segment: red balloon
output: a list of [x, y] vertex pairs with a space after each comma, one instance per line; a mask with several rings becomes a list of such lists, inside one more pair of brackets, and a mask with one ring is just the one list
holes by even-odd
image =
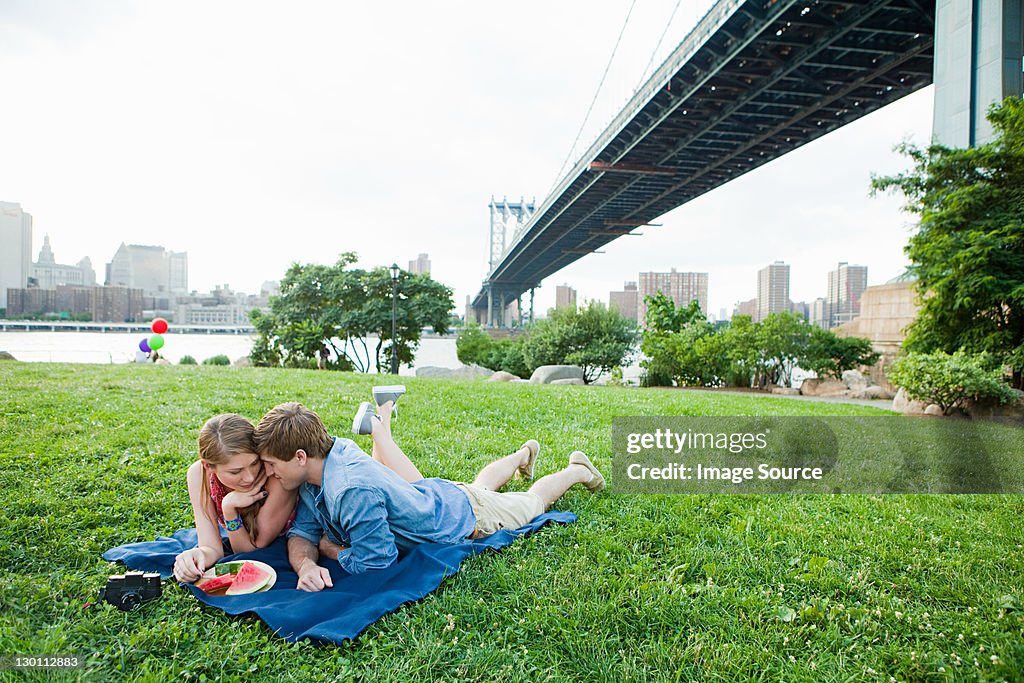
[[159, 334], [163, 334], [167, 332], [168, 328], [168, 324], [166, 320], [162, 318], [157, 318], [153, 320], [151, 329], [154, 333]]

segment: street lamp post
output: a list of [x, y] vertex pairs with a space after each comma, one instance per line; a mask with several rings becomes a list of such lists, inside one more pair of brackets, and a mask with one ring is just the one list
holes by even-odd
[[399, 371], [397, 337], [397, 287], [400, 270], [399, 266], [393, 263], [390, 267], [390, 271], [392, 283], [392, 344], [391, 367], [391, 374], [397, 375]]

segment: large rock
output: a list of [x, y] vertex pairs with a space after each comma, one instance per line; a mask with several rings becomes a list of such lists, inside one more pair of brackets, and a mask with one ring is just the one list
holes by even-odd
[[901, 387], [898, 390], [893, 400], [892, 408], [894, 411], [909, 415], [923, 415], [928, 405], [922, 401], [912, 400], [908, 397], [905, 389]]
[[584, 385], [585, 383], [583, 379], [579, 378], [567, 378], [565, 379], [557, 379], [553, 380], [548, 384], [557, 385]]
[[1017, 399], [1007, 404], [1000, 404], [993, 399], [978, 401], [968, 400], [964, 408], [965, 412], [972, 417], [1003, 418], [1009, 418], [1015, 421], [1024, 421], [1024, 392], [1014, 390]]
[[803, 381], [800, 388], [800, 393], [807, 396], [831, 396], [841, 394], [847, 391], [848, 387], [844, 382], [831, 379], [816, 379], [808, 379]]
[[852, 391], [864, 391], [869, 385], [869, 381], [859, 370], [847, 370], [842, 373], [842, 381], [845, 386]]
[[451, 368], [432, 366], [425, 366], [416, 369], [416, 377], [435, 378], [447, 378], [470, 379], [485, 377], [489, 377], [493, 374], [492, 370], [474, 364], [469, 366], [464, 365], [457, 368]]
[[251, 367], [251, 361], [248, 356], [244, 356], [237, 359], [233, 362], [233, 367]]
[[583, 369], [577, 366], [569, 365], [548, 365], [538, 367], [533, 373], [529, 382], [536, 384], [551, 384], [554, 380], [565, 379], [578, 379], [583, 380]]
[[8, 360], [12, 361], [16, 360], [14, 356], [8, 352], [4, 351], [0, 351], [0, 361]]
[[771, 389], [771, 393], [777, 395], [792, 396], [796, 396], [801, 395], [801, 391], [799, 389], [786, 387], [775, 387]]
[[520, 378], [512, 373], [504, 371], [497, 371], [492, 374], [488, 379], [488, 381], [501, 381], [510, 382]]
[[943, 410], [939, 405], [934, 404], [930, 404], [924, 409], [924, 414], [930, 416], [944, 416], [945, 414]]

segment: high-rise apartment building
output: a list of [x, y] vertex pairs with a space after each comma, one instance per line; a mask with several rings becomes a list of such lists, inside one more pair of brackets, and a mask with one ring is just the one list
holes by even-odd
[[44, 235], [44, 243], [39, 254], [38, 259], [31, 267], [31, 277], [34, 281], [34, 286], [44, 289], [54, 289], [60, 285], [79, 286], [94, 286], [96, 282], [96, 277], [89, 258], [85, 257], [76, 265], [61, 264], [57, 263], [51, 247], [48, 235]]
[[21, 204], [16, 203], [0, 202], [0, 276], [0, 308], [7, 309], [7, 289], [12, 288], [26, 288], [31, 272], [32, 226], [32, 216], [22, 210]]
[[829, 272], [828, 277], [827, 313], [829, 322], [828, 327], [834, 327], [852, 321], [860, 312], [862, 295], [867, 286], [867, 267], [840, 262], [836, 270]]
[[757, 306], [758, 300], [756, 298], [736, 303], [734, 309], [733, 316], [734, 320], [738, 316], [749, 316], [751, 319], [756, 321], [757, 313]]
[[575, 308], [576, 305], [577, 293], [575, 289], [566, 284], [556, 286], [556, 299], [555, 308], [571, 307]]
[[819, 297], [809, 304], [808, 319], [810, 323], [819, 327], [829, 329], [828, 305], [826, 298]]
[[641, 326], [645, 324], [647, 307], [645, 301], [646, 297], [655, 295], [660, 291], [671, 299], [677, 307], [688, 307], [693, 300], [698, 301], [701, 311], [706, 314], [708, 309], [708, 288], [709, 278], [708, 273], [688, 272], [679, 272], [674, 269], [667, 273], [661, 272], [643, 272], [639, 274], [638, 295], [638, 320]]
[[609, 295], [609, 308], [616, 310], [625, 318], [630, 320], [637, 321], [638, 317], [638, 287], [636, 282], [625, 282], [623, 291], [612, 291]]
[[141, 289], [147, 297], [167, 297], [171, 295], [187, 293], [188, 269], [187, 252], [168, 252], [161, 246], [129, 245], [122, 243], [111, 261], [106, 267], [106, 284]]
[[761, 321], [765, 319], [772, 313], [785, 312], [790, 310], [789, 294], [790, 290], [790, 266], [781, 261], [777, 261], [758, 271], [757, 300], [757, 315], [755, 321]]
[[409, 261], [409, 265], [408, 272], [415, 274], [425, 274], [429, 275], [431, 271], [431, 263], [428, 254], [422, 252], [415, 260]]

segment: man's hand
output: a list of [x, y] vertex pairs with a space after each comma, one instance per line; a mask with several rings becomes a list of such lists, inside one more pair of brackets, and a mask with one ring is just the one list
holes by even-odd
[[318, 547], [320, 555], [331, 560], [337, 561], [339, 553], [347, 547], [346, 546], [333, 543], [326, 535], [321, 537]]
[[263, 488], [267, 478], [265, 469], [248, 492], [237, 491], [232, 491], [226, 494], [222, 502], [222, 510], [226, 519], [235, 519], [238, 515], [238, 511], [266, 498], [269, 493]]
[[318, 592], [322, 590], [326, 587], [333, 587], [333, 583], [328, 569], [324, 568], [313, 561], [305, 561], [298, 572], [299, 577], [297, 589], [309, 592]]
[[191, 583], [200, 578], [206, 570], [206, 558], [204, 553], [201, 548], [197, 547], [183, 552], [176, 557], [173, 570], [175, 578], [180, 582]]

